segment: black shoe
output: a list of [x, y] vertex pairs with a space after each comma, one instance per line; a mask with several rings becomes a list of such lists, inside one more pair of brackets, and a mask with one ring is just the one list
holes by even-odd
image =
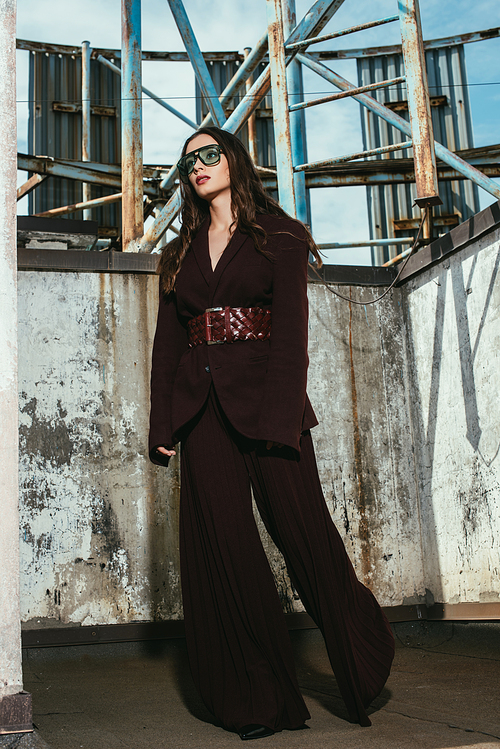
[[243, 727], [238, 731], [239, 735], [242, 740], [258, 739], [270, 736], [274, 734], [274, 731], [270, 729], [266, 726], [259, 724], [250, 724]]

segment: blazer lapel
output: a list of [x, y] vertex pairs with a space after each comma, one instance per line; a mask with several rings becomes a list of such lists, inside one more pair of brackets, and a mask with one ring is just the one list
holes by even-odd
[[[211, 304], [217, 288], [221, 277], [225, 269], [240, 249], [246, 240], [249, 239], [248, 235], [242, 233], [236, 228], [228, 245], [221, 256], [214, 270], [211, 274], [212, 276], [210, 286], [210, 302]], [[208, 237], [207, 240], [207, 253], [210, 271], [211, 267], [208, 248]]]
[[209, 217], [206, 218], [196, 236], [191, 243], [191, 249], [201, 272], [207, 284], [207, 285], [211, 285], [213, 273], [212, 271], [209, 253], [208, 240]]

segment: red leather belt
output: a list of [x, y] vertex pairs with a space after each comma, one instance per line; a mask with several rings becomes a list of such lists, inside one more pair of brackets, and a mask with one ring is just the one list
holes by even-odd
[[187, 325], [189, 346], [194, 347], [204, 343], [208, 345], [228, 343], [238, 340], [269, 340], [271, 329], [271, 311], [256, 307], [250, 308], [217, 307], [207, 309], [204, 313], [190, 320]]

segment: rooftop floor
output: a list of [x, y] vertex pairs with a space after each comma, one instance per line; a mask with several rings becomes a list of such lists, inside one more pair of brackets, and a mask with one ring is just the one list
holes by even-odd
[[[483, 623], [415, 622], [393, 624], [397, 642], [396, 656], [391, 676], [384, 691], [370, 710], [372, 728], [361, 728], [346, 721], [344, 708], [331, 673], [323, 642], [318, 630], [291, 631], [300, 685], [312, 717], [307, 730], [281, 733], [259, 741], [261, 749], [324, 747], [386, 749], [413, 747], [432, 749], [467, 747], [487, 749], [500, 747], [500, 625]], [[24, 687], [33, 697], [35, 733], [0, 738], [0, 747], [13, 749], [78, 749], [140, 749], [232, 747], [240, 746], [239, 736], [216, 727], [196, 694], [189, 672], [184, 639], [156, 641], [156, 642], [32, 649], [25, 652]]]

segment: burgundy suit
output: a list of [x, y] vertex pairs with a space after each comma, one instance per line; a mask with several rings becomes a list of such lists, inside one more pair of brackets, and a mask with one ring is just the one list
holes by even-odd
[[[226, 415], [237, 431], [250, 438], [277, 441], [299, 450], [300, 430], [310, 429], [318, 423], [306, 394], [308, 357], [307, 352], [307, 252], [303, 241], [304, 233], [298, 222], [262, 215], [259, 220], [268, 232], [283, 232], [271, 235], [268, 247], [276, 257], [273, 263], [256, 251], [250, 238], [236, 231], [213, 272], [208, 250], [208, 220], [202, 227], [184, 261], [177, 279], [176, 294], [161, 300], [153, 355], [150, 448], [153, 462], [164, 462], [155, 450], [157, 445], [174, 445], [184, 425], [198, 413], [206, 400], [212, 381]], [[270, 341], [239, 341], [226, 345], [188, 347], [186, 329], [187, 321], [209, 308], [219, 306], [272, 308], [272, 336]]]
[[[250, 238], [236, 231], [213, 272], [208, 249], [208, 220], [201, 228], [185, 258], [177, 278], [175, 293], [161, 299], [152, 358], [150, 456], [154, 463], [166, 465], [169, 461], [155, 448], [182, 440], [180, 530], [181, 571], [186, 635], [193, 678], [208, 708], [225, 727], [234, 731], [254, 722], [276, 730], [300, 727], [309, 715], [297, 685], [289, 637], [277, 593], [253, 517], [251, 488], [267, 530], [284, 556], [291, 577], [305, 606], [322, 631], [337, 681], [351, 720], [370, 725], [365, 709], [382, 688], [390, 670], [394, 644], [389, 625], [372, 594], [358, 580], [324, 502], [309, 429], [318, 424], [306, 394], [308, 309], [307, 300], [307, 250], [302, 225], [289, 219], [261, 215], [258, 220], [269, 235], [265, 248], [273, 254], [272, 260], [257, 252]], [[268, 341], [246, 341], [188, 348], [186, 323], [210, 307], [262, 307], [271, 310], [272, 331]], [[285, 447], [265, 450], [265, 441], [281, 442]]]

